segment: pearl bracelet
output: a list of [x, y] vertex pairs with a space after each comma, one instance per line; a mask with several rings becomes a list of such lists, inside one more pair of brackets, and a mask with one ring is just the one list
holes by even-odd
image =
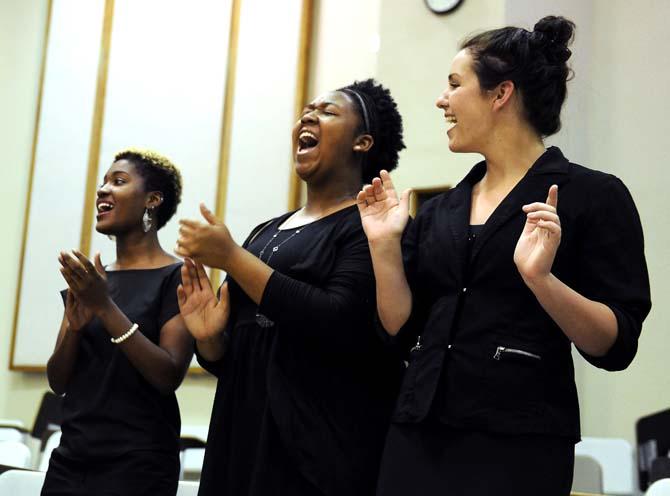
[[139, 327], [137, 323], [134, 323], [129, 330], [120, 336], [116, 338], [112, 337], [111, 342], [115, 344], [119, 344], [126, 340], [127, 339], [138, 330]]

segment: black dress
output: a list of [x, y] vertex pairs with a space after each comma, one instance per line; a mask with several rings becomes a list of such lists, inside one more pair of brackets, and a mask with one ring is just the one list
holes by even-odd
[[224, 358], [215, 364], [199, 358], [200, 363], [219, 378], [199, 491], [200, 496], [231, 494], [238, 496], [325, 495], [374, 495], [379, 461], [401, 370], [401, 361], [379, 338], [373, 325], [375, 304], [374, 282], [369, 251], [355, 206], [340, 211], [298, 229], [277, 230], [289, 213], [255, 229], [246, 244], [248, 250], [275, 269], [264, 292], [260, 307], [254, 304], [233, 281], [229, 280], [232, 314], [226, 334], [228, 341]]
[[[180, 415], [175, 393], [162, 394], [145, 380], [110, 337], [98, 319], [94, 318], [81, 332], [80, 347], [64, 400], [61, 444], [52, 453], [41, 495], [172, 495], [176, 494], [179, 471], [179, 451]], [[154, 269], [107, 271], [109, 292], [113, 300], [130, 321], [138, 324], [141, 332], [154, 343], [159, 344], [161, 327], [179, 312], [175, 290], [181, 281], [180, 262], [165, 267]]]
[[404, 495], [410, 492], [427, 496], [448, 494], [474, 496], [500, 494], [559, 496], [569, 495], [575, 442], [580, 438], [579, 413], [570, 342], [523, 281], [512, 258], [526, 220], [522, 205], [545, 200], [550, 186], [557, 183], [562, 236], [551, 273], [585, 297], [609, 306], [618, 321], [618, 337], [606, 356], [594, 357], [578, 350], [593, 365], [608, 370], [623, 370], [634, 358], [642, 324], [651, 306], [641, 223], [630, 194], [618, 178], [568, 162], [557, 147], [549, 148], [500, 204], [474, 239], [468, 236], [472, 189], [486, 173], [486, 163], [478, 163], [457, 187], [425, 203], [403, 237], [403, 257], [413, 299], [412, 315], [396, 338], [408, 352], [408, 362], [383, 457], [378, 492], [380, 496]]

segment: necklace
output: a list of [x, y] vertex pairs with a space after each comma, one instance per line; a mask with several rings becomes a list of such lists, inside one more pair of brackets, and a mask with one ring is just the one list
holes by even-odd
[[[279, 251], [280, 247], [297, 235], [302, 231], [303, 227], [299, 227], [292, 234], [272, 248], [270, 254], [265, 262], [268, 266], [273, 255]], [[265, 252], [268, 247], [277, 237], [281, 231], [279, 228], [277, 231], [268, 241], [263, 247], [259, 253], [259, 260], [263, 261], [263, 256]]]
[[[307, 225], [298, 228], [290, 235], [288, 237], [271, 248], [270, 254], [264, 263], [268, 265], [273, 255], [279, 251], [280, 247], [299, 234]], [[258, 325], [263, 328], [268, 328], [274, 326], [274, 322], [258, 311], [255, 316]], [[263, 262], [263, 256], [266, 250], [269, 246], [278, 236], [282, 229], [277, 229], [277, 232], [271, 236], [260, 251], [258, 257], [261, 262]]]

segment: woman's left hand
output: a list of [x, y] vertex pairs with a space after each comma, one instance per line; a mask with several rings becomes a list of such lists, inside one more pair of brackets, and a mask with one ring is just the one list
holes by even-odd
[[77, 299], [93, 312], [96, 313], [104, 309], [111, 300], [108, 289], [105, 269], [101, 263], [100, 254], [96, 253], [93, 264], [87, 257], [77, 250], [73, 250], [71, 253], [61, 252], [59, 258], [62, 267], [61, 272], [69, 287], [74, 293]]
[[560, 219], [557, 214], [558, 186], [553, 184], [549, 190], [546, 203], [538, 202], [523, 206], [523, 210], [527, 216], [525, 226], [516, 246], [513, 259], [524, 281], [529, 285], [541, 280], [550, 274], [557, 250], [561, 240], [561, 228]]
[[205, 223], [199, 221], [182, 219], [180, 222], [179, 237], [176, 245], [175, 252], [178, 256], [191, 259], [200, 264], [225, 270], [226, 260], [233, 249], [237, 247], [227, 227], [215, 217], [213, 213], [202, 203], [199, 210], [207, 222]]

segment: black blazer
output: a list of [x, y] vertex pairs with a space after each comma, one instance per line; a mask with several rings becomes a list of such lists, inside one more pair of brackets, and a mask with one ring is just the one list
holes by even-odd
[[405, 268], [413, 295], [413, 314], [398, 336], [414, 344], [394, 416], [396, 422], [420, 422], [432, 411], [440, 420], [453, 426], [505, 433], [538, 433], [579, 438], [579, 414], [570, 341], [544, 310], [523, 281], [513, 261], [513, 253], [526, 219], [521, 206], [536, 201], [545, 201], [550, 185], [558, 184], [558, 210], [562, 226], [562, 240], [551, 272], [583, 296], [610, 306], [618, 321], [618, 339], [605, 357], [596, 358], [581, 354], [593, 365], [608, 370], [624, 370], [634, 358], [643, 321], [650, 309], [650, 295], [640, 219], [630, 194], [619, 178], [570, 163], [555, 146], [545, 152], [493, 213], [469, 251], [467, 244], [472, 188], [486, 172], [486, 162], [478, 163], [457, 187], [427, 202], [407, 229], [403, 241]]

